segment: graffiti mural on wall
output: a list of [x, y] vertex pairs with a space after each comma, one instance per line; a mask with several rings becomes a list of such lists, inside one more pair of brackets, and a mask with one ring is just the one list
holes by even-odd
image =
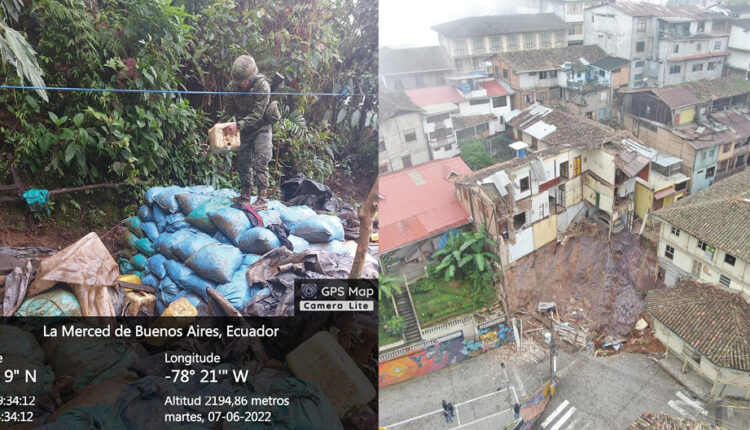
[[458, 332], [445, 336], [407, 348], [394, 358], [379, 361], [379, 386], [381, 387], [414, 378], [458, 363], [469, 357], [465, 352], [463, 333]]
[[413, 378], [459, 363], [469, 358], [498, 347], [509, 342], [513, 339], [513, 332], [503, 317], [477, 325], [478, 340], [465, 340], [461, 331], [400, 350], [380, 357], [379, 368], [379, 386], [381, 387]]

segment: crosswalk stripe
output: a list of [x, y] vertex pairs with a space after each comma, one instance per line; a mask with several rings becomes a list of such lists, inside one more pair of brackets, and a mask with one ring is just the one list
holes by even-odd
[[550, 424], [569, 404], [568, 400], [564, 400], [564, 402], [559, 405], [552, 414], [549, 415], [545, 421], [541, 424], [542, 428], [546, 428], [546, 426]]
[[561, 418], [550, 430], [559, 430], [566, 421], [575, 413], [576, 409], [575, 407], [571, 406], [571, 407]]
[[699, 401], [691, 399], [680, 391], [677, 391], [676, 394], [679, 397], [686, 403], [694, 408], [704, 415], [708, 415], [708, 411], [703, 408], [701, 403]]
[[570, 423], [566, 428], [566, 430], [571, 430], [575, 429], [577, 424], [580, 422], [581, 418], [579, 417], [578, 417]]

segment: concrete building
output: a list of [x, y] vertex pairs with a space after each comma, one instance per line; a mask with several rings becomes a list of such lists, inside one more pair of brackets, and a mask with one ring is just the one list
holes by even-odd
[[649, 291], [646, 299], [648, 312], [653, 318], [655, 335], [668, 349], [668, 354], [673, 354], [683, 361], [683, 373], [690, 371], [696, 372], [708, 380], [712, 385], [709, 395], [713, 397], [750, 400], [750, 344], [747, 339], [750, 328], [750, 305], [739, 294], [714, 286], [691, 281], [684, 281], [674, 288]]
[[584, 44], [597, 44], [611, 55], [631, 60], [629, 87], [659, 87], [704, 79], [721, 78], [728, 53], [729, 21], [725, 15], [708, 11], [698, 6], [671, 6], [667, 7], [644, 3], [616, 2], [585, 9], [585, 25]]
[[644, 220], [647, 213], [666, 207], [685, 196], [688, 190], [689, 178], [680, 172], [682, 160], [676, 157], [667, 154], [661, 153], [650, 147], [629, 138], [621, 140], [625, 150], [646, 158], [649, 162], [649, 166], [641, 174], [637, 175], [634, 190], [634, 215]]
[[380, 91], [387, 90], [391, 91], [447, 85], [446, 77], [452, 74], [453, 64], [445, 49], [440, 46], [428, 46], [430, 47], [398, 48], [380, 47], [379, 52], [379, 69]]
[[750, 171], [745, 171], [717, 183], [654, 213], [654, 217], [662, 222], [658, 251], [659, 272], [667, 286], [671, 286], [681, 279], [692, 278], [705, 282], [715, 283], [740, 292], [750, 299], [750, 187]]
[[729, 55], [727, 62], [728, 66], [750, 81], [750, 18], [732, 20], [728, 46]]
[[585, 23], [584, 16], [584, 9], [606, 3], [608, 1], [594, 1], [568, 0], [520, 0], [515, 9], [520, 13], [553, 13], [562, 19], [568, 26], [567, 32], [568, 46], [583, 44]]
[[438, 33], [440, 45], [444, 47], [453, 61], [454, 67], [458, 72], [480, 71], [484, 72], [488, 70], [490, 58], [496, 53], [545, 48], [562, 47], [567, 45], [567, 24], [555, 14], [538, 14], [502, 15], [470, 17], [435, 25], [431, 28]]
[[515, 90], [513, 106], [519, 110], [537, 102], [550, 106], [561, 107], [576, 114], [602, 120], [611, 118], [614, 113], [614, 88], [627, 85], [629, 61], [609, 56], [598, 45], [583, 45], [557, 48], [497, 54], [493, 59], [493, 69], [496, 79], [502, 80]]
[[487, 137], [505, 129], [503, 116], [511, 113], [511, 100], [512, 90], [504, 86], [499, 82], [489, 79], [487, 75], [468, 75], [447, 78], [458, 87], [445, 86], [407, 90], [405, 92], [413, 104], [418, 106], [423, 110], [422, 121], [422, 131], [429, 146], [433, 159], [451, 157], [460, 154], [458, 142], [464, 140]]
[[748, 97], [750, 93], [750, 82], [736, 76], [713, 80], [691, 82], [678, 86], [643, 90], [621, 93], [622, 101], [623, 127], [631, 131], [635, 137], [658, 151], [682, 159], [681, 172], [690, 178], [690, 194], [694, 193], [718, 180], [744, 170], [748, 164], [748, 151], [750, 147], [750, 111], [748, 107]]
[[647, 160], [640, 167], [619, 159], [616, 143], [621, 135], [613, 129], [594, 121], [562, 111], [535, 104], [522, 111], [514, 111], [514, 117], [507, 123], [518, 141], [510, 146], [519, 150], [520, 157], [465, 175], [456, 182], [457, 195], [477, 226], [484, 226], [500, 245], [498, 251], [502, 264], [507, 265], [560, 237], [572, 223], [601, 211], [614, 224], [613, 220], [622, 218], [626, 221], [632, 207], [632, 189], [627, 183], [646, 166]]
[[422, 130], [422, 118], [425, 111], [413, 104], [403, 91], [381, 93], [379, 100], [379, 170], [381, 174], [426, 162], [433, 158], [425, 136]]

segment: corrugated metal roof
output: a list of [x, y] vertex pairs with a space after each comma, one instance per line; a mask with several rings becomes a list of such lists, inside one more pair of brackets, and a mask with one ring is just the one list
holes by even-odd
[[456, 103], [465, 100], [458, 89], [450, 86], [435, 86], [437, 87], [432, 87], [406, 90], [405, 92], [414, 104], [421, 107], [431, 105], [450, 103]]
[[702, 103], [700, 99], [696, 97], [693, 93], [683, 86], [673, 86], [675, 87], [654, 88], [652, 90], [655, 95], [671, 108], [675, 108]]
[[[469, 215], [456, 196], [452, 179], [456, 178], [451, 172], [463, 175], [470, 173], [470, 169], [460, 157], [436, 160], [379, 176], [378, 180], [379, 194], [384, 198], [379, 201], [380, 243], [380, 252], [383, 253], [468, 223]], [[415, 181], [412, 175], [417, 172], [422, 181]], [[416, 183], [424, 181], [420, 186]]]
[[480, 82], [479, 85], [487, 91], [487, 96], [490, 97], [503, 96], [510, 95], [510, 92], [505, 89], [499, 82], [493, 80], [491, 81]]
[[566, 30], [568, 26], [563, 20], [553, 13], [545, 13], [541, 14], [515, 14], [469, 17], [443, 23], [434, 26], [431, 28], [440, 34], [453, 38], [467, 37], [498, 34], [521, 33], [543, 31]]

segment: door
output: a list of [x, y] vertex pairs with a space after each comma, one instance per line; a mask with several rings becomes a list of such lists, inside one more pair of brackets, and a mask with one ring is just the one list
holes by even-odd
[[702, 271], [702, 263], [696, 260], [693, 260], [692, 271], [691, 271], [694, 276], [699, 279]]
[[577, 156], [574, 160], [574, 172], [573, 177], [580, 175], [581, 171], [581, 156]]
[[565, 197], [565, 191], [564, 186], [562, 186], [557, 188], [557, 193], [556, 200], [557, 200], [556, 204], [562, 207], [566, 207]]

